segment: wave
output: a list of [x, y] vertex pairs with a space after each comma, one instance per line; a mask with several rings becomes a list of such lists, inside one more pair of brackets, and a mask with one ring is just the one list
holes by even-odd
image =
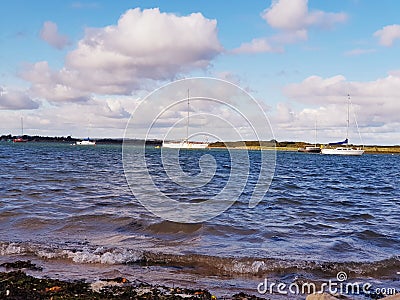
[[29, 243], [0, 243], [0, 256], [13, 255], [32, 255], [42, 259], [66, 259], [76, 263], [89, 263], [112, 264], [123, 264], [131, 262], [140, 261], [142, 256], [142, 252], [131, 249], [116, 248], [94, 247], [83, 246], [80, 250], [76, 247], [61, 248], [57, 247], [47, 247], [42, 245]]
[[276, 258], [250, 258], [246, 257], [242, 258], [220, 257], [193, 254], [187, 255], [180, 255], [153, 253], [146, 252], [143, 256], [144, 261], [150, 265], [165, 265], [177, 267], [191, 267], [197, 272], [205, 273], [205, 275], [220, 275], [224, 276], [235, 275], [265, 276], [270, 274], [309, 273], [322, 276], [335, 276], [339, 272], [345, 272], [352, 277], [373, 277], [377, 278], [393, 276], [400, 267], [400, 257], [398, 256], [383, 260], [374, 262], [329, 262], [298, 260], [287, 260]]
[[87, 264], [102, 264], [115, 265], [119, 264], [132, 265], [171, 267], [189, 272], [203, 275], [224, 276], [262, 276], [307, 273], [315, 276], [334, 277], [339, 272], [345, 272], [352, 278], [368, 277], [373, 278], [392, 278], [400, 268], [400, 256], [395, 256], [383, 260], [371, 262], [335, 262], [304, 260], [289, 260], [274, 258], [230, 257], [222, 257], [197, 254], [175, 254], [145, 251], [135, 249], [94, 247], [82, 244], [70, 245], [71, 246], [60, 245], [46, 246], [34, 243], [20, 242], [0, 242], [0, 256], [33, 256], [45, 260], [68, 260], [72, 263]]

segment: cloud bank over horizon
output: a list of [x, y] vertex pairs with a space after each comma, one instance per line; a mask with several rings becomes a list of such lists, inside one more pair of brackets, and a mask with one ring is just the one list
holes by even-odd
[[[378, 58], [399, 51], [400, 27], [396, 22], [380, 23], [360, 34], [345, 39], [344, 32], [357, 21], [353, 14], [338, 5], [327, 5], [317, 9], [308, 0], [275, 0], [252, 12], [252, 22], [232, 28], [225, 24], [226, 17], [206, 10], [182, 10], [155, 8], [130, 8], [119, 11], [114, 23], [107, 18], [90, 26], [84, 24], [75, 35], [59, 20], [48, 16], [41, 22], [36, 22], [36, 40], [49, 51], [57, 53], [51, 58], [47, 52], [35, 59], [19, 59], [14, 69], [17, 79], [14, 83], [7, 79], [7, 69], [0, 72], [0, 114], [6, 125], [4, 130], [14, 131], [19, 129], [19, 116], [24, 115], [28, 133], [55, 135], [86, 135], [86, 128], [90, 127], [93, 137], [121, 137], [128, 119], [142, 99], [153, 90], [173, 81], [194, 76], [218, 77], [236, 83], [252, 94], [266, 111], [278, 140], [303, 140], [312, 142], [314, 125], [317, 119], [321, 143], [342, 138], [346, 98], [350, 94], [362, 135], [367, 143], [400, 144], [399, 124], [400, 66], [394, 62], [388, 63], [377, 72], [372, 72], [380, 65]], [[234, 117], [224, 110], [200, 105], [199, 110], [209, 110], [235, 123]], [[371, 63], [371, 68], [360, 76], [349, 75], [350, 63], [354, 69]], [[172, 125], [183, 113], [169, 114], [162, 126]], [[338, 51], [335, 47], [339, 40], [328, 40], [331, 35], [344, 40]], [[215, 96], [230, 98], [224, 91], [215, 91]], [[240, 33], [254, 28], [254, 35]], [[101, 5], [92, 8], [101, 13]], [[41, 53], [37, 48], [32, 48], [33, 53]], [[162, 134], [164, 129], [160, 128], [156, 133]], [[20, 40], [28, 37], [14, 37]]]

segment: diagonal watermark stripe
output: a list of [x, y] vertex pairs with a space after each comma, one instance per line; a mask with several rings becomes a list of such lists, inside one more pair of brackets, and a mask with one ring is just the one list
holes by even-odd
[[[268, 119], [260, 104], [244, 90], [229, 82], [212, 78], [191, 78], [173, 82], [150, 93], [138, 106], [132, 115], [125, 130], [123, 146], [123, 165], [126, 178], [133, 195], [150, 212], [166, 220], [185, 223], [199, 223], [218, 216], [234, 204], [246, 189], [246, 199], [249, 208], [254, 208], [262, 201], [270, 186], [275, 170], [276, 152], [274, 147], [268, 151], [259, 151], [256, 155], [247, 149], [244, 140], [251, 140], [260, 143], [264, 140], [274, 140], [274, 136]], [[145, 140], [156, 138], [167, 141], [184, 139], [183, 144], [190, 140], [231, 141], [239, 141], [242, 150], [225, 149], [228, 153], [224, 154], [228, 161], [217, 161], [220, 157], [212, 151], [173, 149], [162, 148], [158, 151], [143, 144], [139, 147], [132, 147], [129, 141], [138, 137], [141, 132]], [[229, 174], [219, 172], [221, 168], [229, 169]], [[247, 190], [251, 184], [251, 191]], [[215, 187], [217, 180], [219, 185]]]

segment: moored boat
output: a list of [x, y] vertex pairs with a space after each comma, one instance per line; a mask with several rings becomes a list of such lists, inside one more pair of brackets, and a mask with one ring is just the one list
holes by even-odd
[[333, 149], [327, 148], [322, 149], [322, 154], [341, 155], [353, 155], [358, 156], [363, 154], [364, 152], [364, 150], [360, 148], [342, 147], [338, 147]]
[[163, 142], [162, 147], [166, 148], [183, 149], [204, 149], [208, 147], [209, 145], [208, 143], [198, 142], [194, 142], [185, 140], [183, 141], [177, 141]]
[[303, 148], [298, 148], [298, 152], [315, 153], [319, 153], [321, 152], [321, 148], [320, 147], [312, 146], [307, 146]]
[[95, 146], [96, 144], [96, 142], [91, 140], [88, 138], [86, 139], [85, 139], [81, 141], [77, 141], [75, 144], [75, 145], [86, 146]]
[[350, 147], [348, 142], [349, 140], [349, 121], [350, 111], [349, 113], [350, 107], [350, 95], [348, 95], [347, 119], [347, 127], [346, 138], [343, 142], [330, 143], [329, 146], [338, 145], [345, 145], [340, 147], [332, 148], [325, 148], [321, 149], [321, 153], [323, 154], [332, 155], [348, 155], [359, 156], [363, 154], [364, 150], [363, 149], [359, 147], [355, 148], [354, 147]]
[[188, 89], [187, 102], [187, 116], [186, 133], [186, 137], [184, 140], [180, 141], [163, 141], [162, 146], [163, 148], [184, 149], [204, 149], [208, 147], [210, 143], [203, 142], [189, 141], [189, 116], [190, 118], [189, 111], [190, 104], [189, 101], [190, 97], [189, 96], [189, 91]]
[[21, 136], [18, 137], [14, 139], [13, 140], [14, 143], [24, 143], [28, 142], [28, 140], [23, 138], [24, 137], [23, 128], [23, 119], [21, 116]]
[[12, 142], [17, 143], [23, 143], [28, 142], [28, 140], [23, 138], [24, 137], [19, 137], [12, 140], [14, 141]]

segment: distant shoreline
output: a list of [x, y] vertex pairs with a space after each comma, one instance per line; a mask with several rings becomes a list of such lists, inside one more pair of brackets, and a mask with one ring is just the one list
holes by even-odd
[[[209, 148], [212, 149], [226, 149], [249, 150], [266, 150], [289, 151], [295, 151], [310, 144], [303, 142], [282, 141], [281, 142], [273, 140], [269, 141], [252, 141], [220, 142], [210, 143]], [[69, 143], [74, 143], [81, 140], [80, 138], [74, 138], [70, 136], [63, 137], [33, 136], [25, 135], [22, 137], [30, 142], [46, 142]], [[387, 146], [379, 145], [368, 145], [363, 147], [365, 153], [372, 154], [400, 154], [400, 145]], [[162, 146], [162, 140], [153, 139], [155, 140], [129, 139], [124, 142], [132, 144], [143, 145], [143, 143], [149, 146]], [[98, 144], [121, 144], [125, 141], [123, 138], [92, 138]], [[0, 141], [5, 142], [12, 142], [13, 139], [18, 137], [10, 134], [8, 135], [3, 135], [0, 137]], [[324, 144], [317, 144], [316, 147], [324, 147]], [[362, 147], [359, 145], [352, 145], [355, 147]]]

